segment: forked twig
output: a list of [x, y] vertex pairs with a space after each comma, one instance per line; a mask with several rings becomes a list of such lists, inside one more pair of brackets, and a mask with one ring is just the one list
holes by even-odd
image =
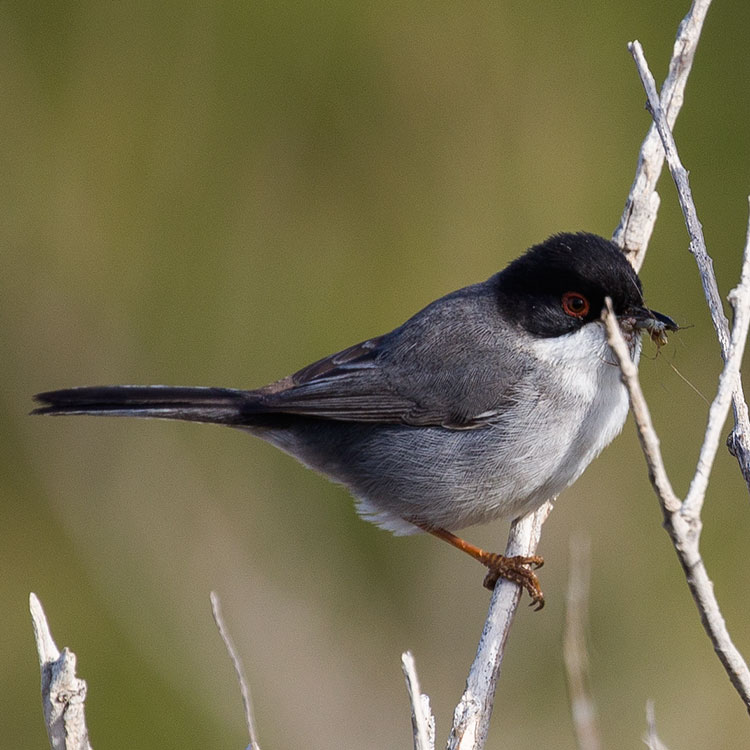
[[[493, 597], [480, 644], [467, 681], [467, 687], [454, 713], [454, 721], [448, 743], [448, 750], [480, 750], [484, 747], [506, 640], [520, 596], [516, 585], [500, 581]], [[664, 160], [658, 134], [653, 125], [642, 146], [636, 174], [621, 221], [612, 238], [625, 251], [637, 271], [641, 266], [655, 221], [659, 201], [655, 189]], [[670, 123], [674, 123], [682, 104], [684, 90], [707, 12], [711, 0], [695, 0], [679, 27], [669, 67], [669, 73], [662, 92]], [[536, 550], [542, 526], [551, 509], [550, 503], [512, 527], [507, 550], [519, 549], [508, 554], [533, 554]]]
[[[726, 362], [730, 354], [730, 335], [728, 322], [724, 314], [722, 301], [713, 269], [713, 263], [707, 251], [702, 229], [690, 188], [688, 173], [681, 162], [667, 116], [657, 94], [655, 82], [645, 58], [642, 47], [638, 41], [634, 41], [629, 46], [648, 99], [647, 107], [653, 118], [655, 126], [661, 139], [669, 168], [678, 191], [678, 197], [690, 238], [690, 250], [696, 261], [713, 323], [720, 345], [722, 358]], [[746, 484], [750, 490], [750, 421], [741, 383], [737, 378], [731, 395], [734, 414], [735, 425], [728, 441], [731, 451], [737, 459]], [[694, 508], [697, 498], [704, 496], [708, 478], [706, 470], [708, 456], [702, 456], [699, 465], [703, 469], [696, 474], [688, 496], [689, 506]], [[713, 425], [717, 431], [723, 427], [723, 423]]]
[[[730, 637], [699, 549], [702, 520], [687, 503], [679, 500], [671, 488], [650, 414], [639, 384], [637, 371], [614, 315], [609, 298], [603, 316], [607, 331], [609, 344], [622, 370], [624, 382], [628, 390], [640, 440], [649, 469], [649, 474], [663, 513], [665, 528], [669, 534], [686, 576], [688, 585], [697, 607], [705, 630], [733, 685], [750, 712], [750, 670]], [[712, 409], [712, 418], [723, 424], [729, 405], [728, 395], [737, 378], [750, 318], [750, 247], [746, 247], [741, 282], [730, 297], [735, 305], [735, 322], [732, 334], [731, 354], [725, 365]], [[712, 440], [712, 427], [709, 423], [703, 447]], [[695, 473], [704, 470], [699, 466]], [[698, 512], [703, 498], [697, 505]]]
[[[620, 222], [613, 235], [613, 239], [624, 251], [634, 268], [639, 271], [643, 263], [649, 240], [655, 224], [659, 203], [656, 187], [664, 161], [664, 152], [656, 126], [652, 124], [641, 146], [636, 173]], [[691, 69], [704, 21], [712, 0], [694, 0], [689, 11], [678, 28], [667, 76], [662, 87], [660, 100], [670, 126], [673, 127], [683, 103], [685, 86]]]

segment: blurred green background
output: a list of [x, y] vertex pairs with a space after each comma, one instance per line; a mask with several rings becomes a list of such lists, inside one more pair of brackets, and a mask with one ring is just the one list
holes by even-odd
[[[88, 718], [94, 747], [245, 747], [239, 690], [210, 616], [208, 592], [216, 588], [250, 678], [263, 748], [411, 748], [409, 710], [398, 658], [411, 648], [444, 739], [484, 622], [488, 600], [477, 565], [432, 538], [394, 538], [355, 517], [348, 495], [261, 442], [236, 431], [175, 423], [27, 417], [33, 392], [72, 385], [127, 382], [256, 387], [317, 358], [393, 327], [438, 295], [489, 276], [530, 245], [556, 231], [585, 229], [610, 235], [619, 218], [649, 118], [626, 42], [639, 37], [660, 81], [687, 0], [568, 3], [436, 2], [282, 2], [8, 3], [0, 4], [0, 182], [2, 189], [0, 300], [2, 473], [0, 591], [4, 614], [0, 667], [4, 743], [15, 748], [45, 747], [27, 593], [39, 594], [59, 644], [72, 646], [89, 687]], [[590, 537], [593, 562], [590, 637], [593, 688], [607, 748], [640, 748], [647, 699], [654, 698], [660, 735], [675, 749], [747, 746], [748, 716], [710, 649], [661, 521], [631, 424], [618, 440], [561, 499], [543, 538], [545, 611], [521, 610], [511, 635], [489, 748], [574, 747], [560, 646], [570, 538]], [[676, 132], [724, 295], [737, 282], [750, 189], [748, 3], [718, 3], [710, 12]], [[684, 494], [698, 450], [708, 406], [673, 368], [710, 400], [720, 362], [672, 185], [664, 178], [661, 213], [642, 275], [649, 303], [687, 326], [658, 354], [647, 344], [641, 370], [674, 484]], [[705, 508], [704, 554], [736, 644], [749, 655], [750, 506], [733, 459], [721, 451]], [[501, 549], [507, 527], [500, 523], [466, 532], [471, 541]]]

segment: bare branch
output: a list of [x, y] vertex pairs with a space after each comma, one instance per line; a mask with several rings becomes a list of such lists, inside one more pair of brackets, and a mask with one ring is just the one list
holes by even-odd
[[[727, 674], [746, 706], [750, 711], [750, 671], [740, 653], [732, 642], [715, 596], [713, 584], [708, 575], [699, 550], [701, 524], [699, 516], [690, 516], [684, 512], [683, 505], [674, 494], [668, 479], [659, 448], [659, 443], [639, 383], [636, 370], [608, 300], [603, 316], [607, 331], [609, 344], [623, 372], [623, 380], [628, 390], [641, 444], [649, 467], [650, 479], [658, 497], [664, 518], [664, 525], [672, 541], [686, 576], [686, 580], [699, 612], [702, 623]], [[737, 324], [734, 331], [739, 334]]]
[[[659, 203], [659, 197], [655, 190], [664, 161], [664, 153], [656, 127], [652, 124], [641, 147], [636, 174], [620, 222], [613, 235], [613, 240], [623, 249], [634, 268], [638, 271], [642, 266], [648, 244], [656, 219]], [[667, 76], [661, 91], [661, 100], [669, 125], [673, 126], [683, 103], [684, 91], [704, 22], [711, 0], [695, 0], [679, 27]]]
[[85, 681], [75, 677], [76, 655], [67, 648], [60, 652], [53, 639], [42, 605], [35, 594], [31, 593], [29, 599], [30, 610], [40, 665], [42, 701], [45, 722], [50, 743], [52, 750], [91, 750], [85, 719], [84, 704], [87, 688]]
[[231, 638], [223, 618], [218, 595], [212, 591], [210, 597], [213, 617], [231, 660], [240, 686], [247, 728], [250, 741], [249, 750], [261, 750], [257, 737], [250, 693], [241, 659]]
[[657, 734], [656, 729], [654, 705], [653, 701], [649, 700], [646, 705], [647, 727], [647, 733], [644, 742], [650, 750], [668, 750], [668, 748], [662, 743]]
[[414, 750], [435, 750], [435, 720], [431, 711], [429, 697], [421, 692], [419, 681], [413, 656], [410, 651], [402, 653], [402, 667], [410, 700], [412, 711], [412, 722], [414, 746]]
[[[516, 586], [505, 581], [498, 581], [478, 650], [467, 681], [467, 687], [454, 713], [454, 721], [447, 750], [480, 750], [484, 747], [506, 640], [520, 596]], [[636, 270], [640, 268], [656, 217], [659, 200], [655, 188], [663, 163], [664, 157], [657, 132], [653, 126], [642, 146], [637, 173], [620, 223], [613, 238], [625, 251]], [[674, 123], [682, 104], [684, 90], [710, 0], [694, 0], [692, 7], [679, 27], [668, 77], [663, 89], [669, 121]], [[535, 552], [543, 524], [553, 505], [548, 503], [531, 516], [516, 522], [512, 527], [506, 555], [529, 555]], [[679, 502], [672, 490], [662, 464], [659, 481], [678, 506]], [[658, 451], [658, 439], [652, 431], [652, 436]]]
[[[700, 516], [710, 472], [718, 446], [719, 434], [726, 417], [730, 392], [733, 405], [736, 425], [729, 442], [730, 448], [738, 460], [746, 482], [750, 489], [750, 427], [739, 375], [739, 370], [750, 320], [750, 260], [750, 225], [748, 230], [740, 284], [728, 295], [734, 310], [734, 324], [731, 336], [714, 274], [712, 262], [708, 254], [689, 185], [688, 175], [679, 158], [670, 125], [659, 100], [654, 81], [639, 42], [629, 45], [648, 98], [648, 105], [663, 144], [668, 164], [678, 191], [678, 196], [690, 237], [690, 248], [697, 262], [706, 297], [725, 363], [720, 379], [718, 391], [710, 409], [708, 423], [697, 467], [686, 500], [673, 509], [674, 498], [665, 495], [652, 473], [652, 480], [662, 507], [665, 528], [669, 534], [684, 570], [689, 588], [698, 608], [703, 625], [730, 680], [750, 711], [750, 670], [731, 640], [699, 551], [701, 524]], [[630, 358], [622, 356], [621, 335], [612, 318], [610, 305], [607, 323], [610, 344], [623, 369], [623, 377], [630, 394], [634, 414], [645, 412], [638, 398], [637, 378], [628, 377], [626, 369], [631, 367]], [[650, 468], [655, 459], [655, 452], [649, 448], [640, 421], [637, 416], [639, 434]]]
[[[678, 196], [690, 237], [690, 249], [696, 261], [713, 323], [720, 344], [722, 357], [726, 363], [730, 355], [730, 338], [729, 325], [723, 311], [723, 304], [713, 270], [713, 263], [707, 252], [701, 224], [698, 218], [689, 183], [688, 172], [681, 163], [668, 119], [659, 100], [654, 80], [644, 56], [642, 46], [636, 41], [629, 45], [648, 99], [648, 107], [662, 141], [668, 165], [678, 191]], [[732, 452], [738, 460], [740, 468], [747, 485], [750, 490], [750, 421], [740, 379], [735, 376], [732, 386], [732, 402], [734, 410], [735, 426], [729, 441]], [[695, 475], [698, 485], [695, 489], [691, 488], [689, 507], [694, 508], [695, 498], [704, 493], [708, 477], [707, 473], [702, 472]], [[723, 421], [715, 426], [717, 431], [723, 427]]]
[[623, 375], [623, 380], [629, 392], [631, 408], [636, 424], [639, 438], [647, 463], [650, 479], [661, 503], [665, 515], [679, 511], [682, 503], [673, 490], [667, 474], [660, 448], [660, 442], [653, 425], [648, 407], [638, 379], [637, 368], [631, 357], [616, 320], [612, 307], [611, 299], [607, 298], [605, 311], [602, 316], [607, 330], [609, 345], [617, 359]]
[[662, 142], [668, 164], [678, 191], [679, 200], [691, 240], [691, 250], [697, 261], [707, 301], [723, 353], [728, 350], [729, 332], [728, 323], [723, 312], [723, 306], [713, 270], [713, 264], [707, 253], [701, 225], [690, 191], [688, 173], [680, 161], [675, 142], [665, 113], [659, 100], [655, 82], [647, 64], [641, 44], [635, 40], [628, 45], [637, 67], [647, 98], [647, 109], [651, 114]]
[[709, 477], [718, 448], [721, 432], [733, 397], [741, 387], [739, 374], [750, 322], [750, 221], [744, 255], [740, 283], [728, 296], [734, 312], [734, 323], [726, 360], [719, 382], [717, 393], [710, 407], [705, 437], [698, 460], [696, 471], [683, 506], [683, 513], [693, 516], [700, 514], [705, 496]]
[[586, 628], [588, 620], [588, 606], [590, 571], [590, 543], [588, 538], [577, 536], [571, 539], [570, 548], [570, 570], [568, 588], [566, 599], [566, 615], [563, 645], [563, 652], [572, 717], [579, 750], [600, 750], [602, 745], [596, 720], [596, 712], [589, 684], [589, 668], [586, 641]]
[[[500, 675], [506, 642], [521, 595], [521, 588], [516, 584], [501, 578], [495, 587], [488, 614], [475, 658], [468, 676], [466, 689], [454, 712], [454, 722], [448, 742], [448, 750], [481, 750], [485, 744], [498, 680]], [[529, 556], [535, 554], [541, 535], [542, 526], [553, 507], [551, 502], [547, 502], [534, 512], [514, 521], [511, 527], [505, 553], [506, 556]]]

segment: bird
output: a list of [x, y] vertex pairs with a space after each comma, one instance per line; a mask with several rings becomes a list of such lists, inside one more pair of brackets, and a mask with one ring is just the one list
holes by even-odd
[[541, 556], [507, 557], [481, 549], [456, 535], [454, 531], [500, 518], [512, 520], [531, 512], [566, 489], [620, 432], [628, 414], [628, 397], [601, 318], [608, 297], [634, 362], [639, 362], [642, 331], [659, 343], [679, 327], [672, 319], [645, 306], [640, 278], [616, 244], [593, 233], [559, 233], [532, 247], [490, 278], [440, 297], [390, 332], [350, 346], [263, 387], [252, 389], [150, 385], [85, 386], [38, 393], [33, 414], [147, 417], [227, 425], [256, 435], [351, 491], [359, 515], [398, 535], [427, 531], [469, 554], [489, 569], [483, 583], [491, 590], [501, 577], [523, 586], [538, 610], [545, 604], [535, 569], [543, 563]]

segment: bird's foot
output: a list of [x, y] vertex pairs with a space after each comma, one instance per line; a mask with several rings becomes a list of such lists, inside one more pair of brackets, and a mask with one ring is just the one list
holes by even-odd
[[493, 591], [498, 580], [503, 578], [517, 584], [526, 590], [531, 598], [531, 606], [535, 605], [535, 611], [542, 609], [545, 603], [544, 596], [537, 577], [533, 571], [541, 567], [544, 562], [541, 556], [516, 556], [508, 557], [496, 553], [484, 552], [481, 562], [489, 569], [482, 585]]
[[544, 597], [537, 577], [531, 568], [537, 569], [543, 565], [544, 561], [541, 556], [512, 556], [508, 557], [497, 553], [488, 552], [468, 542], [443, 528], [424, 525], [411, 521], [421, 528], [466, 553], [488, 568], [488, 572], [484, 580], [484, 586], [493, 591], [497, 582], [501, 578], [514, 582], [528, 592], [537, 611], [544, 607]]

